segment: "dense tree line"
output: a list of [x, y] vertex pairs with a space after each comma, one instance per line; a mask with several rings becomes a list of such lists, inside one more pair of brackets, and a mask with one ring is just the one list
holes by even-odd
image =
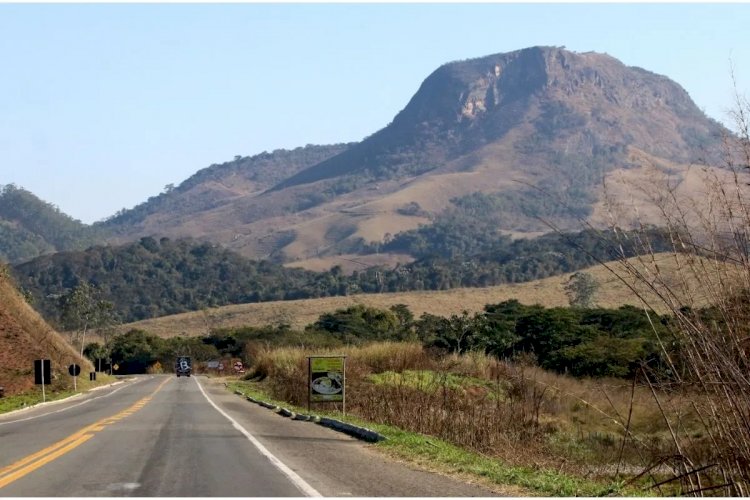
[[[58, 319], [57, 298], [84, 282], [97, 286], [102, 299], [113, 303], [120, 320], [124, 322], [230, 304], [347, 295], [360, 292], [371, 293], [416, 290], [439, 290], [460, 287], [483, 286], [526, 281], [568, 272], [618, 257], [621, 250], [627, 255], [635, 254], [639, 247], [634, 243], [615, 248], [599, 231], [585, 231], [573, 234], [553, 234], [530, 240], [512, 240], [506, 237], [482, 240], [468, 238], [465, 246], [438, 247], [440, 252], [449, 252], [450, 258], [434, 255], [430, 245], [439, 241], [440, 233], [414, 244], [413, 249], [423, 248], [423, 258], [395, 269], [372, 268], [346, 276], [337, 266], [328, 272], [314, 272], [280, 266], [266, 261], [253, 261], [213, 244], [182, 240], [143, 238], [137, 242], [118, 247], [96, 246], [81, 252], [69, 252], [46, 256], [15, 266], [13, 270], [19, 285], [33, 296], [35, 306], [50, 320]], [[658, 251], [658, 238], [653, 238], [655, 247]]]
[[102, 299], [112, 302], [120, 320], [127, 322], [146, 318], [227, 304], [301, 298], [316, 296], [311, 291], [320, 275], [299, 269], [289, 269], [263, 261], [253, 261], [215, 245], [184, 240], [176, 241], [146, 237], [137, 242], [118, 247], [96, 246], [81, 252], [59, 253], [16, 266], [14, 272], [19, 285], [32, 294], [35, 306], [48, 318], [57, 318], [57, 298], [82, 283], [89, 283], [97, 287]]
[[[145, 373], [150, 370], [169, 372], [173, 370], [175, 361], [177, 356], [190, 356], [194, 362], [200, 362], [217, 359], [220, 355], [217, 349], [213, 346], [204, 342], [199, 338], [189, 338], [175, 337], [164, 339], [142, 330], [133, 329], [123, 334], [115, 336], [107, 347], [93, 342], [85, 347], [84, 353], [97, 367], [107, 365], [112, 366], [114, 374], [126, 374]], [[98, 360], [102, 360], [101, 366]]]
[[[531, 361], [546, 369], [575, 376], [603, 377], [632, 377], [643, 365], [663, 376], [670, 376], [663, 360], [664, 348], [677, 360], [677, 342], [670, 332], [670, 318], [651, 315], [650, 320], [642, 310], [627, 305], [616, 309], [592, 308], [548, 308], [538, 305], [528, 306], [512, 300], [485, 306], [484, 311], [471, 315], [467, 313], [446, 317], [424, 314], [416, 320], [406, 305], [396, 305], [387, 310], [358, 305], [323, 314], [303, 331], [293, 330], [286, 325], [214, 329], [202, 338], [179, 338], [161, 339], [145, 331], [135, 330], [116, 336], [108, 348], [113, 362], [120, 366], [120, 373], [142, 373], [157, 362], [168, 371], [177, 355], [189, 355], [197, 362], [221, 358], [242, 358], [249, 366], [260, 348], [285, 346], [336, 347], [382, 341], [419, 341], [438, 356], [442, 353], [464, 353], [478, 350], [502, 359]], [[86, 351], [93, 360], [103, 352], [101, 346], [93, 343]]]
[[484, 311], [473, 315], [466, 313], [445, 317], [426, 314], [415, 320], [406, 306], [402, 305], [383, 310], [358, 305], [322, 315], [314, 324], [308, 326], [306, 331], [313, 333], [325, 332], [343, 343], [360, 343], [381, 340], [402, 340], [419, 339], [426, 347], [445, 352], [465, 353], [475, 349], [500, 358], [513, 359], [521, 357], [534, 360], [543, 368], [576, 376], [602, 376], [631, 377], [643, 364], [664, 373], [663, 351], [658, 339], [669, 349], [676, 349], [676, 341], [670, 334], [668, 318], [662, 318], [652, 314], [650, 321], [643, 310], [630, 306], [623, 306], [617, 309], [591, 308], [546, 308], [540, 305], [528, 306], [511, 299], [500, 304], [486, 305]]
[[389, 251], [406, 252], [417, 257], [416, 261], [389, 271], [371, 269], [355, 274], [355, 284], [368, 292], [419, 290], [439, 290], [461, 287], [487, 286], [528, 281], [570, 272], [602, 262], [636, 255], [642, 252], [641, 238], [647, 238], [655, 252], [672, 250], [669, 243], [660, 231], [653, 229], [644, 233], [589, 230], [573, 233], [552, 233], [532, 239], [514, 239], [504, 235], [491, 235], [481, 230], [481, 221], [473, 228], [440, 223], [405, 233], [384, 248]]

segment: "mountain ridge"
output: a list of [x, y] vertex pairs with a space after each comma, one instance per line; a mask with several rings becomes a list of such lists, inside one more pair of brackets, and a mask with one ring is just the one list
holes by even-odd
[[545, 222], [567, 230], [579, 228], [582, 220], [592, 223], [604, 196], [602, 183], [619, 172], [636, 172], [646, 164], [671, 165], [660, 172], [680, 178], [691, 164], [719, 164], [717, 152], [726, 129], [700, 111], [683, 88], [668, 78], [637, 67], [629, 67], [610, 55], [593, 52], [576, 53], [559, 47], [534, 47], [443, 64], [431, 73], [391, 123], [359, 142], [274, 151], [206, 167], [179, 185], [98, 225], [110, 244], [120, 244], [146, 236], [195, 239], [217, 243], [251, 258], [293, 263], [345, 254], [361, 255], [398, 235], [464, 211], [478, 213], [478, 201], [489, 212], [479, 214], [501, 234], [532, 237], [547, 229]]

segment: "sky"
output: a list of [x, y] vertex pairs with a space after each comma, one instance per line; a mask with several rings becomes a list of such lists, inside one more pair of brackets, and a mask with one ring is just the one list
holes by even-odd
[[0, 4], [0, 185], [15, 183], [73, 217], [90, 224], [159, 194], [167, 184], [178, 184], [208, 165], [282, 148], [358, 141], [387, 125], [416, 92], [424, 79], [441, 64], [539, 45], [565, 46], [568, 50], [604, 52], [622, 61], [668, 77], [680, 84], [707, 115], [728, 124], [727, 111], [733, 106], [732, 66], [740, 94], [747, 95], [750, 84], [750, 4], [613, 4], [609, 3], [349, 4]]

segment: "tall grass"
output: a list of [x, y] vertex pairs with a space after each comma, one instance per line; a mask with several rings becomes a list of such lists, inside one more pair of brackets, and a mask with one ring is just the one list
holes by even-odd
[[[637, 284], [631, 290], [640, 296], [646, 310], [666, 310], [675, 318], [678, 346], [661, 345], [667, 357], [671, 374], [668, 378], [659, 378], [644, 366], [642, 377], [660, 411], [662, 420], [669, 430], [671, 448], [650, 465], [670, 467], [673, 483], [679, 484], [681, 493], [695, 495], [714, 494], [747, 496], [750, 492], [750, 175], [750, 103], [738, 95], [733, 115], [736, 134], [724, 138], [723, 164], [716, 169], [695, 169], [702, 180], [703, 192], [684, 195], [679, 188], [680, 184], [667, 173], [660, 179], [652, 179], [648, 187], [640, 187], [661, 219], [674, 248], [670, 273], [665, 273], [645, 236], [637, 238], [644, 255], [635, 260], [620, 259], [624, 271], [612, 270], [623, 282]], [[684, 415], [668, 407], [663, 401], [675, 397], [685, 398], [701, 426], [701, 432], [687, 431], [683, 423]], [[640, 217], [644, 207], [632, 207], [632, 217], [645, 228], [646, 224]], [[711, 313], [699, 312], [699, 305], [712, 304]], [[613, 219], [623, 220], [623, 213], [613, 213]], [[610, 241], [615, 249], [622, 242]], [[650, 294], [640, 293], [645, 288]]]
[[[379, 343], [335, 350], [264, 347], [256, 351], [249, 377], [261, 379], [274, 398], [302, 406], [307, 403], [307, 355], [334, 354], [347, 355], [347, 412], [371, 422], [392, 425], [410, 431], [438, 437], [459, 446], [518, 465], [549, 468], [569, 473], [610, 478], [637, 470], [632, 464], [646, 462], [663, 452], [668, 432], [663, 425], [648, 388], [617, 379], [583, 380], [548, 372], [534, 366], [503, 361], [475, 352], [459, 355], [436, 355], [413, 343]], [[672, 400], [664, 403], [680, 406], [681, 400]], [[628, 408], [635, 410], [627, 421]]]

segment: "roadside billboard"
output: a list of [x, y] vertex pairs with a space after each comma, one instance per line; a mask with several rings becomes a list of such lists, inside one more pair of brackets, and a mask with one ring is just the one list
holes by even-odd
[[310, 356], [308, 359], [308, 385], [309, 389], [308, 394], [308, 407], [310, 402], [345, 402], [345, 356]]

